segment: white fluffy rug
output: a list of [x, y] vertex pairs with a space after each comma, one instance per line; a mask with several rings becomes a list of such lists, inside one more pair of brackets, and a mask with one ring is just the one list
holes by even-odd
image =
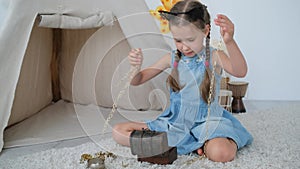
[[300, 111], [299, 102], [286, 107], [278, 107], [264, 111], [252, 112], [235, 115], [246, 127], [254, 136], [254, 140], [253, 144], [240, 150], [237, 155], [234, 161], [226, 163], [218, 163], [210, 161], [206, 159], [190, 161], [198, 157], [193, 155], [179, 156], [177, 160], [171, 165], [164, 166], [138, 162], [131, 154], [129, 148], [117, 145], [111, 138], [105, 138], [96, 144], [91, 142], [76, 146], [77, 147], [54, 149], [22, 156], [11, 159], [0, 159], [0, 164], [1, 168], [8, 169], [30, 168], [37, 169], [47, 168], [62, 169], [82, 169], [86, 167], [85, 164], [79, 164], [81, 154], [86, 153], [93, 154], [100, 151], [104, 151], [108, 150], [119, 155], [116, 159], [106, 159], [106, 169], [115, 169], [134, 168], [139, 169], [148, 168], [157, 169], [161, 168], [168, 169], [181, 169], [222, 168], [235, 168], [252, 169], [256, 168], [287, 169], [296, 169], [300, 168], [300, 153], [299, 149], [300, 145], [300, 134], [299, 136], [300, 127], [299, 123], [300, 119]]

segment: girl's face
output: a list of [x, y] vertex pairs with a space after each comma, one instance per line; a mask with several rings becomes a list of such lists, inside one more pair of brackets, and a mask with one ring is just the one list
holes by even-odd
[[172, 34], [177, 48], [180, 52], [186, 56], [191, 57], [195, 56], [195, 54], [199, 53], [203, 48], [203, 41], [206, 36], [202, 31], [192, 24], [190, 22], [190, 24], [182, 26], [178, 26], [172, 25], [170, 28]]

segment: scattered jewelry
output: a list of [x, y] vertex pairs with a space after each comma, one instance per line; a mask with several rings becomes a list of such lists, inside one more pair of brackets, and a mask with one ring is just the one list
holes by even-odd
[[199, 160], [202, 160], [206, 158], [206, 156], [205, 155], [201, 155], [201, 156], [193, 158], [193, 159], [188, 160], [184, 162], [184, 164], [189, 165], [190, 165], [195, 162]]
[[100, 158], [93, 158], [89, 160], [88, 159], [87, 168], [90, 169], [106, 169], [104, 162], [104, 160]]
[[87, 161], [86, 168], [89, 169], [106, 169], [105, 166], [105, 159], [109, 157], [112, 157], [114, 160], [116, 157], [117, 156], [110, 152], [99, 152], [94, 155], [96, 156], [93, 156], [89, 154], [82, 154], [81, 157], [80, 162], [81, 164]]
[[126, 165], [122, 160], [122, 167], [125, 168], [129, 166], [128, 162]]

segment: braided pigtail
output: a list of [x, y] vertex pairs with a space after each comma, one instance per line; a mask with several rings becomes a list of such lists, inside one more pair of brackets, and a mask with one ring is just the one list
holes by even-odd
[[173, 68], [170, 75], [168, 76], [167, 81], [167, 82], [170, 86], [173, 91], [176, 92], [180, 91], [182, 89], [182, 85], [181, 87], [179, 81], [178, 64], [181, 58], [181, 53], [178, 49], [175, 56], [174, 64], [173, 62]]

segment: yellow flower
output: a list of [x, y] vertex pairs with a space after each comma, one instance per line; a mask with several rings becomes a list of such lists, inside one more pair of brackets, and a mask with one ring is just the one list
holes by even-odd
[[161, 0], [162, 5], [158, 6], [155, 10], [151, 10], [149, 11], [151, 15], [157, 19], [160, 23], [160, 31], [163, 33], [168, 33], [170, 32], [169, 28], [169, 24], [168, 21], [160, 16], [159, 11], [170, 11], [170, 10], [173, 6], [175, 4], [181, 0]]

